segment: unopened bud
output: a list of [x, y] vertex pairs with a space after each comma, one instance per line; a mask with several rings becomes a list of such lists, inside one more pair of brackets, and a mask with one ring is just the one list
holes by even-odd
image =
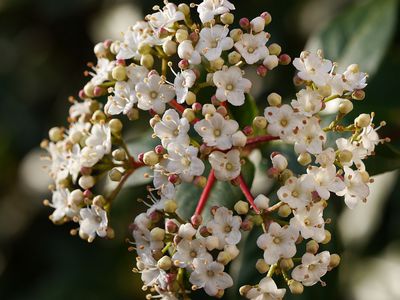
[[307, 242], [306, 247], [306, 251], [309, 253], [316, 254], [318, 252], [319, 248], [319, 244], [314, 240], [309, 240], [311, 241]]
[[90, 98], [94, 97], [94, 85], [90, 82], [88, 82], [84, 87], [84, 89], [83, 90], [85, 95]]
[[210, 61], [210, 67], [215, 70], [221, 70], [225, 63], [224, 59], [220, 58], [215, 59], [217, 60]]
[[99, 207], [103, 207], [106, 203], [106, 199], [101, 195], [97, 195], [97, 196], [93, 198], [93, 205], [95, 205]]
[[291, 280], [289, 284], [289, 288], [292, 294], [302, 294], [304, 290], [304, 286], [299, 282], [294, 280]]
[[343, 99], [341, 103], [339, 105], [339, 112], [343, 114], [347, 114], [350, 113], [353, 109], [353, 104], [350, 100], [346, 99]]
[[241, 131], [238, 131], [232, 135], [232, 145], [238, 147], [244, 147], [246, 145], [247, 139], [246, 135]]
[[242, 18], [239, 20], [239, 24], [242, 29], [247, 30], [250, 28], [250, 22], [248, 18]]
[[165, 200], [164, 207], [164, 211], [167, 213], [175, 213], [175, 212], [177, 208], [177, 202], [174, 200], [167, 200], [166, 202]]
[[281, 258], [279, 265], [282, 270], [287, 270], [285, 271], [292, 269], [294, 267], [294, 263], [292, 259], [290, 258], [283, 258], [282, 260]]
[[127, 157], [127, 155], [124, 149], [117, 149], [112, 152], [112, 154], [113, 158], [117, 161], [125, 161]]
[[240, 40], [241, 40], [241, 39], [243, 35], [243, 31], [240, 29], [232, 29], [230, 33], [230, 37], [232, 38], [234, 42], [236, 42]]
[[113, 79], [117, 80], [118, 81], [124, 81], [126, 78], [126, 70], [124, 66], [120, 65], [114, 67], [112, 71], [112, 75]]
[[122, 122], [118, 119], [111, 119], [109, 123], [109, 126], [112, 133], [117, 135], [120, 134], [121, 130], [122, 130], [123, 126]]
[[360, 114], [355, 120], [355, 122], [354, 122], [357, 127], [363, 128], [369, 126], [371, 122], [371, 116], [368, 114], [367, 114], [363, 113], [365, 114]]
[[145, 54], [143, 55], [142, 55], [140, 60], [140, 64], [148, 69], [151, 69], [153, 67], [154, 63], [154, 59], [152, 55], [150, 54]]
[[258, 259], [256, 263], [256, 268], [258, 272], [262, 274], [266, 273], [270, 269], [270, 265], [267, 264], [264, 259]]
[[291, 62], [291, 57], [287, 54], [281, 54], [279, 57], [279, 63], [282, 65], [289, 65]]
[[277, 169], [281, 172], [287, 168], [288, 166], [288, 162], [286, 158], [286, 157], [279, 153], [276, 153], [276, 152], [271, 155], [271, 159], [273, 167]]
[[280, 55], [282, 49], [281, 46], [275, 43], [272, 44], [268, 47], [270, 55], [276, 55], [276, 56]]
[[188, 108], [183, 111], [182, 116], [188, 120], [190, 122], [194, 121], [196, 117], [194, 111], [192, 109]]
[[216, 109], [214, 105], [210, 104], [204, 104], [202, 108], [202, 112], [203, 116], [209, 115], [213, 115], [216, 111]]
[[95, 183], [95, 181], [94, 177], [90, 176], [81, 176], [78, 181], [79, 186], [83, 188], [81, 189], [85, 189], [83, 190], [89, 189], [93, 187]]
[[304, 152], [300, 154], [297, 159], [298, 163], [302, 165], [303, 166], [305, 166], [311, 163], [312, 159], [310, 154], [308, 152]]
[[238, 63], [241, 59], [241, 55], [237, 52], [236, 51], [232, 51], [228, 56], [228, 60], [229, 64], [234, 65]]
[[265, 19], [260, 16], [253, 19], [250, 23], [253, 33], [258, 33], [264, 30], [266, 24], [265, 23]]
[[92, 116], [92, 120], [96, 122], [104, 122], [107, 118], [103, 111], [99, 110], [98, 110], [94, 112]]
[[219, 241], [218, 237], [210, 235], [206, 237], [206, 249], [207, 247], [208, 251], [211, 251], [218, 248], [219, 246]]
[[51, 141], [56, 142], [61, 141], [63, 139], [64, 133], [63, 135], [64, 131], [62, 128], [58, 127], [54, 127], [49, 130], [49, 137]]
[[285, 218], [289, 216], [292, 212], [292, 211], [289, 205], [285, 204], [284, 204], [280, 206], [278, 210], [278, 215], [281, 217]]
[[256, 72], [258, 76], [259, 75], [261, 77], [266, 77], [267, 73], [268, 73], [268, 69], [267, 67], [263, 65], [259, 65], [257, 68]]
[[249, 204], [246, 202], [241, 200], [237, 202], [236, 202], [234, 206], [234, 210], [240, 215], [243, 215], [248, 213], [249, 209]]
[[258, 116], [253, 119], [253, 126], [259, 129], [265, 129], [267, 125], [267, 121], [265, 117], [261, 116]]
[[269, 25], [272, 21], [272, 17], [271, 14], [270, 14], [267, 12], [263, 12], [261, 15], [261, 16], [264, 20], [265, 21], [265, 25]]
[[182, 3], [178, 5], [178, 11], [182, 12], [185, 16], [190, 14], [190, 8], [187, 4], [183, 3]]
[[330, 242], [331, 240], [331, 233], [327, 230], [325, 228], [325, 239], [320, 243], [325, 244], [326, 244]]
[[220, 18], [222, 23], [225, 25], [229, 25], [233, 23], [234, 21], [234, 15], [231, 13], [226, 13], [222, 14]]
[[329, 267], [332, 269], [336, 267], [340, 264], [341, 259], [339, 255], [337, 254], [333, 254], [330, 256], [330, 260]]
[[181, 43], [189, 38], [189, 35], [187, 30], [185, 29], [178, 29], [175, 35], [176, 36], [176, 40], [180, 43]]
[[172, 262], [170, 257], [168, 256], [164, 256], [160, 258], [157, 263], [157, 267], [161, 269], [166, 271], [170, 269], [172, 265]]
[[136, 108], [132, 108], [128, 111], [127, 116], [131, 121], [138, 120], [139, 118], [139, 110]]
[[218, 254], [217, 261], [220, 263], [224, 265], [226, 265], [231, 261], [231, 257], [230, 256], [227, 252], [223, 251], [222, 251]]
[[365, 99], [365, 92], [362, 90], [355, 90], [352, 94], [352, 98], [355, 100], [361, 101]]
[[277, 56], [273, 55], [269, 55], [264, 59], [263, 64], [266, 68], [267, 67], [268, 70], [272, 70], [278, 66], [279, 64], [279, 60]]
[[164, 52], [167, 56], [171, 56], [175, 54], [176, 54], [177, 50], [177, 46], [176, 42], [175, 42], [171, 40], [168, 40], [164, 42], [162, 46]]
[[153, 151], [149, 151], [145, 153], [144, 152], [143, 161], [146, 165], [152, 166], [156, 165], [159, 161], [160, 159], [159, 155], [158, 155]]
[[338, 157], [339, 161], [343, 164], [343, 163], [347, 163], [351, 161], [353, 157], [353, 155], [351, 151], [347, 150], [343, 150], [338, 153]]
[[158, 241], [163, 241], [165, 237], [165, 230], [161, 228], [157, 227], [154, 227], [150, 232], [150, 236], [151, 240]]
[[262, 194], [259, 194], [254, 200], [255, 205], [260, 209], [267, 209], [269, 206], [269, 198]]
[[281, 105], [282, 99], [282, 98], [279, 94], [275, 93], [272, 93], [268, 95], [267, 100], [270, 106], [277, 106]]
[[197, 99], [196, 94], [192, 93], [194, 92], [188, 91], [187, 95], [185, 99], [185, 101], [188, 105], [192, 105], [197, 102], [196, 101]]
[[118, 182], [121, 180], [123, 175], [118, 169], [114, 168], [108, 173], [108, 174], [111, 181]]

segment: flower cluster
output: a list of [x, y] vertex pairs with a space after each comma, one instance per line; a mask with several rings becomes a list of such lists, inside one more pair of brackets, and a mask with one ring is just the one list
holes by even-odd
[[[107, 41], [94, 46], [97, 64], [89, 64], [91, 70], [84, 73], [91, 78], [79, 93], [80, 100], [71, 99], [68, 128], [56, 127], [50, 130], [49, 139], [42, 143], [50, 155], [51, 164], [49, 172], [55, 183], [51, 186], [53, 200], [44, 203], [55, 209], [49, 218], [56, 224], [72, 221], [80, 224], [78, 229], [71, 230], [90, 242], [97, 236], [112, 238], [114, 234], [108, 223], [108, 214], [116, 197], [127, 179], [136, 169], [145, 166], [150, 167], [153, 186], [148, 188], [151, 204], [146, 212], [138, 215], [131, 226], [134, 247], [138, 255], [136, 271], [141, 273], [145, 288], [165, 299], [186, 299], [191, 291], [202, 289], [210, 296], [221, 297], [233, 282], [225, 267], [238, 257], [243, 232], [258, 227], [264, 231], [257, 239], [257, 245], [263, 253], [254, 268], [266, 276], [258, 283], [251, 283], [240, 288], [240, 293], [249, 299], [283, 299], [287, 288], [277, 286], [275, 278], [281, 276], [292, 293], [301, 294], [304, 287], [323, 282], [321, 278], [339, 263], [341, 257], [319, 248], [330, 242], [331, 234], [324, 226], [331, 221], [323, 215], [331, 197], [341, 196], [350, 209], [368, 198], [370, 178], [363, 161], [373, 154], [377, 145], [388, 140], [379, 137], [377, 131], [384, 123], [377, 127], [373, 124], [374, 114], [361, 114], [352, 121], [347, 117], [356, 102], [364, 99], [367, 76], [354, 63], [340, 74], [337, 64], [323, 57], [322, 51], [314, 52], [305, 51], [292, 62], [297, 71], [293, 82], [300, 88], [292, 101], [285, 103], [277, 92], [267, 97], [268, 104], [261, 115], [251, 115], [252, 124], [245, 124], [234, 116], [236, 110], [255, 101], [250, 97], [252, 82], [246, 77], [247, 66], [254, 65], [261, 79], [279, 65], [288, 65], [291, 61], [278, 44], [269, 44], [270, 34], [265, 30], [272, 17], [266, 12], [251, 20], [242, 17], [237, 28], [230, 28], [234, 21], [234, 5], [226, 0], [205, 0], [199, 5], [174, 4], [166, 1], [163, 7], [154, 6], [154, 12], [124, 31], [123, 40]], [[243, 174], [243, 165], [249, 163], [245, 157], [265, 143], [290, 145], [302, 171], [296, 174], [289, 166], [289, 154], [271, 152], [268, 174], [276, 183], [277, 188], [268, 195], [253, 196]], [[158, 145], [134, 158], [129, 152], [122, 135], [122, 123], [146, 118], [147, 114], [151, 130], [147, 135], [158, 140]], [[212, 216], [207, 219], [202, 213], [217, 181], [238, 187], [247, 201], [230, 199], [231, 205], [208, 206]], [[203, 188], [190, 221], [179, 214], [178, 205], [183, 206], [176, 193], [183, 183]], [[338, 102], [337, 112], [328, 124], [322, 116], [330, 101]], [[118, 184], [109, 194], [103, 188], [105, 174]], [[201, 21], [197, 23], [192, 13], [195, 8]]]

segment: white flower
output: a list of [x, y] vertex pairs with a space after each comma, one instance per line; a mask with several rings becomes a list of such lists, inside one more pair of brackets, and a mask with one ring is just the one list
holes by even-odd
[[96, 86], [99, 85], [108, 80], [111, 80], [111, 73], [116, 64], [116, 62], [115, 61], [111, 61], [106, 58], [99, 58], [96, 66], [93, 68], [94, 72], [90, 72], [90, 75], [92, 75], [91, 83]]
[[292, 100], [291, 104], [293, 108], [298, 110], [301, 114], [309, 117], [317, 113], [321, 110], [323, 97], [316, 91], [314, 91], [310, 89], [302, 89], [296, 94], [297, 98], [297, 100]]
[[325, 238], [326, 234], [324, 228], [325, 222], [323, 218], [323, 211], [324, 207], [322, 203], [318, 202], [317, 204], [314, 204], [309, 207], [304, 207], [293, 211], [294, 217], [290, 221], [291, 226], [295, 228], [300, 231], [302, 237], [306, 239], [312, 238], [318, 243], [322, 242]]
[[177, 74], [174, 81], [174, 86], [176, 94], [176, 99], [178, 103], [184, 103], [186, 99], [188, 94], [189, 88], [193, 87], [194, 84], [196, 80], [196, 76], [194, 72], [193, 71], [189, 69], [190, 70], [185, 70], [180, 73]]
[[309, 204], [312, 199], [312, 195], [311, 193], [314, 189], [315, 183], [313, 177], [310, 175], [302, 175], [300, 178], [292, 177], [286, 180], [285, 185], [280, 188], [277, 192], [278, 198], [283, 202], [288, 204], [291, 208], [295, 209], [302, 208]]
[[286, 289], [278, 289], [276, 284], [272, 278], [270, 277], [266, 277], [261, 280], [257, 286], [250, 289], [246, 294], [246, 298], [253, 300], [282, 300], [286, 292]]
[[145, 254], [141, 255], [140, 258], [144, 265], [144, 269], [140, 272], [142, 273], [141, 278], [145, 286], [151, 287], [155, 286], [159, 286], [163, 289], [167, 289], [167, 275], [166, 271], [163, 270], [157, 266], [157, 261], [153, 258], [151, 254]]
[[364, 181], [360, 171], [355, 171], [348, 167], [344, 166], [345, 175], [344, 176], [344, 182], [346, 186], [344, 190], [337, 193], [337, 195], [341, 196], [345, 196], [345, 202], [348, 207], [352, 209], [361, 201], [365, 201], [369, 193], [369, 189], [368, 185]]
[[197, 51], [206, 57], [209, 61], [213, 61], [221, 57], [222, 51], [228, 50], [233, 47], [233, 42], [232, 38], [228, 37], [227, 36], [230, 30], [226, 27], [218, 24], [211, 27], [212, 28], [205, 27], [200, 31], [199, 36], [199, 40], [196, 46], [196, 51]]
[[193, 262], [195, 258], [208, 260], [212, 260], [205, 246], [205, 239], [200, 239], [188, 240], [184, 239], [178, 243], [177, 248], [176, 246], [176, 251], [172, 257], [173, 263], [181, 268], [190, 267]]
[[302, 264], [296, 267], [292, 272], [292, 278], [300, 282], [305, 286], [311, 286], [322, 280], [320, 278], [327, 273], [330, 260], [330, 254], [328, 251], [324, 251], [314, 256], [314, 255], [310, 253], [305, 253], [302, 258]]
[[367, 74], [359, 71], [359, 69], [358, 65], [353, 64], [349, 66], [348, 66], [347, 70], [343, 73], [343, 79], [346, 89], [345, 87], [346, 90], [351, 92], [355, 90], [359, 90], [364, 89], [367, 85], [366, 81], [368, 76]]
[[314, 117], [310, 117], [307, 121], [304, 127], [297, 131], [294, 136], [295, 142], [295, 146], [294, 148], [297, 154], [308, 152], [312, 154], [316, 154], [321, 153], [323, 149], [323, 145], [325, 144], [326, 140], [326, 133], [324, 132], [319, 124], [319, 120]]
[[100, 161], [104, 155], [103, 151], [97, 149], [92, 147], [85, 147], [81, 150], [80, 155], [80, 163], [82, 167], [93, 167], [96, 163]]
[[332, 62], [328, 60], [323, 58], [321, 54], [312, 53], [304, 50], [301, 54], [300, 58], [294, 58], [293, 64], [299, 71], [298, 76], [302, 79], [308, 81], [313, 81], [316, 85], [321, 86], [325, 86], [328, 82], [330, 78], [328, 73], [330, 72], [333, 66]]
[[138, 50], [139, 43], [142, 41], [141, 34], [139, 31], [137, 31], [130, 27], [128, 30], [123, 33], [124, 40], [119, 46], [119, 50], [116, 56], [117, 59], [129, 59], [133, 58], [137, 60], [139, 60], [141, 56]]
[[311, 166], [307, 168], [307, 173], [313, 176], [315, 183], [316, 183], [315, 188], [316, 191], [321, 198], [327, 200], [330, 196], [330, 192], [336, 193], [343, 190], [345, 186], [342, 180], [337, 176], [336, 172], [336, 168], [333, 164], [325, 167], [319, 167]]
[[221, 150], [226, 150], [232, 148], [232, 135], [239, 129], [239, 125], [236, 121], [232, 120], [226, 120], [220, 113], [215, 113], [215, 114], [200, 121], [195, 124], [194, 128], [199, 135], [203, 138], [203, 142], [209, 146], [214, 146]]
[[361, 143], [367, 154], [368, 155], [372, 155], [374, 151], [376, 145], [383, 141], [380, 139], [377, 132], [382, 126], [382, 125], [375, 128], [374, 128], [372, 124], [373, 118], [371, 118], [370, 124], [366, 127], [364, 127], [360, 135]]
[[181, 42], [178, 47], [178, 56], [182, 59], [187, 59], [190, 64], [194, 64], [194, 65], [202, 63], [201, 62], [201, 57], [199, 52], [195, 50], [193, 46], [192, 41], [188, 40], [184, 40], [186, 41]]
[[177, 6], [175, 4], [171, 3], [166, 3], [166, 4], [163, 8], [163, 10], [161, 10], [148, 16], [147, 17], [148, 20], [150, 25], [158, 31], [161, 29], [165, 29], [169, 31], [173, 31], [171, 27], [175, 24], [174, 23], [185, 19], [185, 18], [184, 14], [180, 11], [177, 10]]
[[190, 124], [186, 118], [180, 118], [179, 114], [173, 109], [168, 109], [164, 114], [161, 121], [157, 122], [154, 127], [154, 131], [156, 136], [160, 138], [163, 146], [167, 148], [169, 144], [173, 144], [188, 145], [190, 140], [188, 134], [187, 134], [190, 128]]
[[62, 221], [64, 217], [71, 219], [75, 216], [77, 216], [79, 212], [79, 208], [75, 202], [71, 200], [70, 194], [70, 190], [62, 188], [54, 191], [52, 195], [52, 201], [50, 204], [51, 207], [55, 209], [50, 217], [51, 221], [55, 223]]
[[197, 231], [193, 226], [191, 223], [186, 223], [181, 225], [180, 226], [178, 231], [178, 235], [181, 237], [186, 240], [190, 240], [193, 238]]
[[279, 136], [282, 140], [287, 141], [291, 141], [293, 137], [295, 129], [302, 127], [302, 120], [300, 116], [293, 111], [292, 107], [286, 104], [279, 107], [274, 107], [270, 106], [265, 109], [264, 115], [268, 122], [268, 126], [267, 129], [269, 134], [275, 136]]
[[119, 81], [115, 83], [114, 91], [114, 95], [110, 95], [104, 109], [105, 112], [110, 115], [117, 115], [121, 113], [127, 114], [133, 106], [133, 104], [137, 102], [137, 99], [135, 89], [135, 85], [130, 81]]
[[152, 250], [161, 250], [165, 244], [161, 241], [155, 241], [151, 239], [150, 231], [149, 229], [152, 224], [149, 218], [146, 213], [142, 213], [135, 217], [133, 229], [132, 234], [135, 241], [137, 247], [136, 250], [137, 254], [141, 257], [148, 255], [152, 255]]
[[367, 152], [366, 149], [359, 144], [355, 143], [353, 143], [349, 140], [344, 138], [340, 138], [336, 140], [336, 142], [339, 152], [344, 151], [351, 153], [351, 159], [347, 161], [341, 161], [341, 165], [350, 167], [354, 164], [358, 169], [364, 169], [364, 164], [362, 160], [367, 156]]
[[112, 144], [111, 139], [111, 132], [110, 127], [106, 124], [95, 124], [92, 128], [89, 136], [86, 140], [86, 145], [94, 149], [103, 155], [110, 153]]
[[143, 66], [138, 65], [131, 63], [133, 64], [131, 64], [125, 68], [127, 76], [130, 80], [130, 82], [134, 85], [138, 84], [138, 83], [143, 81], [147, 76], [149, 72], [148, 69]]
[[258, 237], [257, 242], [257, 246], [263, 250], [264, 250], [264, 259], [267, 264], [275, 264], [281, 258], [290, 258], [294, 256], [296, 252], [296, 247], [295, 243], [299, 235], [299, 231], [295, 227], [291, 226], [287, 226], [281, 227], [278, 223], [272, 222], [268, 228], [268, 232], [263, 234]]
[[233, 66], [226, 69], [226, 68], [220, 71], [215, 72], [213, 76], [213, 81], [217, 88], [216, 95], [217, 99], [221, 101], [227, 101], [235, 106], [240, 106], [244, 104], [245, 98], [244, 94], [249, 92], [251, 87], [251, 82], [247, 79], [242, 77], [242, 71], [239, 67]]
[[205, 0], [198, 6], [197, 11], [199, 14], [200, 19], [202, 23], [206, 23], [212, 21], [216, 15], [220, 15], [235, 9], [235, 6], [227, 0]]
[[209, 161], [212, 167], [215, 172], [215, 177], [219, 180], [223, 181], [227, 181], [232, 180], [236, 178], [240, 175], [241, 168], [240, 157], [240, 153], [238, 149], [233, 149], [226, 153], [218, 151], [213, 151], [209, 156]]
[[215, 296], [219, 291], [219, 290], [223, 290], [233, 285], [233, 280], [228, 274], [224, 272], [224, 265], [220, 263], [214, 261], [196, 258], [193, 261], [194, 270], [191, 274], [189, 280], [192, 284], [199, 288], [203, 288], [206, 293], [211, 296]]
[[80, 102], [76, 101], [69, 109], [69, 115], [72, 119], [77, 120], [83, 121], [90, 113], [91, 115], [91, 108], [90, 110], [91, 105], [91, 101], [86, 101]]
[[245, 60], [247, 64], [251, 65], [261, 60], [263, 60], [269, 55], [269, 51], [265, 44], [269, 41], [265, 32], [261, 32], [255, 35], [246, 33], [242, 35], [242, 38], [234, 44], [235, 48], [241, 55]]
[[167, 103], [173, 99], [175, 95], [174, 89], [171, 85], [165, 84], [161, 77], [157, 73], [152, 73], [144, 81], [137, 84], [135, 88], [137, 93], [138, 101], [138, 108], [145, 110], [149, 110], [151, 109], [160, 114], [164, 112], [166, 103]]
[[80, 210], [80, 218], [79, 222], [80, 226], [79, 230], [79, 234], [81, 238], [86, 239], [90, 242], [94, 240], [96, 234], [101, 237], [105, 237], [107, 233], [108, 220], [107, 214], [103, 209], [93, 204], [90, 208], [84, 208]]
[[241, 222], [241, 218], [238, 216], [233, 216], [233, 212], [224, 207], [219, 207], [216, 211], [214, 216], [212, 220], [207, 223], [207, 228], [213, 235], [218, 237], [219, 241], [219, 249], [221, 249], [227, 244], [231, 245], [235, 245], [240, 242], [241, 237], [240, 228]]
[[194, 176], [199, 176], [203, 174], [205, 168], [202, 160], [197, 157], [198, 152], [198, 148], [191, 146], [184, 145], [180, 144], [170, 144], [168, 147], [168, 161], [166, 169], [172, 173], [178, 174], [182, 180], [188, 182], [192, 181]]

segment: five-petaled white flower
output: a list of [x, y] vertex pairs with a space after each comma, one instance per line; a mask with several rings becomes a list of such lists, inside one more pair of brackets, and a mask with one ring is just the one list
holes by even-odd
[[369, 194], [369, 189], [368, 185], [364, 182], [363, 177], [360, 171], [356, 171], [346, 166], [344, 168], [345, 173], [344, 176], [345, 189], [337, 193], [337, 195], [345, 197], [344, 201], [348, 207], [352, 209], [361, 201], [366, 201], [366, 199]]
[[77, 204], [71, 199], [69, 189], [62, 188], [54, 191], [52, 195], [52, 201], [50, 204], [51, 207], [55, 209], [50, 217], [51, 221], [55, 223], [62, 222], [64, 217], [70, 218], [71, 219], [75, 216], [77, 216], [79, 212], [79, 208]]
[[215, 212], [213, 219], [207, 223], [207, 228], [214, 236], [218, 237], [219, 241], [219, 249], [223, 249], [225, 245], [235, 245], [240, 242], [241, 237], [240, 228], [241, 222], [241, 218], [238, 216], [233, 216], [232, 210], [229, 210], [225, 207], [219, 207]]
[[269, 56], [269, 51], [265, 44], [269, 41], [268, 40], [266, 32], [261, 32], [254, 35], [246, 33], [242, 36], [240, 40], [235, 43], [234, 45], [236, 49], [241, 55], [245, 60], [247, 64], [254, 64], [261, 60]]
[[264, 259], [267, 264], [275, 264], [281, 258], [290, 258], [294, 256], [296, 252], [296, 247], [295, 243], [299, 235], [297, 228], [290, 225], [281, 227], [278, 223], [272, 222], [269, 227], [267, 232], [258, 237], [257, 242], [258, 247], [264, 250]]
[[239, 125], [236, 121], [232, 120], [226, 120], [220, 113], [216, 113], [211, 116], [205, 118], [194, 125], [194, 128], [197, 132], [203, 139], [203, 142], [209, 146], [214, 146], [221, 150], [226, 150], [232, 148], [232, 135], [239, 129]]
[[279, 188], [277, 192], [278, 198], [283, 202], [288, 204], [291, 208], [295, 209], [302, 208], [309, 204], [313, 198], [311, 193], [314, 189], [314, 185], [315, 185], [313, 177], [310, 175], [302, 175], [300, 178], [292, 177], [286, 180], [285, 185]]
[[80, 210], [80, 214], [79, 225], [80, 223], [79, 233], [80, 237], [89, 241], [92, 242], [96, 236], [96, 234], [101, 237], [106, 237], [107, 233], [108, 220], [106, 211], [100, 207], [93, 204], [90, 208], [84, 208]]
[[111, 79], [111, 73], [116, 64], [116, 62], [115, 61], [111, 61], [106, 58], [99, 58], [96, 66], [94, 67], [93, 68], [94, 72], [90, 72], [90, 75], [93, 76], [91, 80], [91, 83], [96, 86], [101, 84], [106, 81]]
[[329, 74], [333, 66], [331, 61], [323, 58], [321, 52], [315, 53], [313, 52], [303, 51], [300, 56], [300, 58], [294, 58], [293, 64], [297, 69], [299, 71], [298, 75], [301, 79], [314, 82], [318, 86], [325, 86], [330, 79]]
[[133, 106], [137, 101], [137, 99], [135, 90], [135, 86], [132, 81], [119, 81], [118, 83], [117, 81], [113, 90], [115, 95], [110, 95], [104, 109], [105, 112], [110, 115], [117, 115], [121, 113], [127, 114]]
[[190, 64], [194, 64], [194, 65], [202, 63], [201, 62], [201, 57], [199, 52], [194, 49], [193, 44], [191, 40], [186, 40], [182, 42], [181, 42], [178, 47], [178, 56], [182, 59], [183, 59], [187, 60]]
[[244, 94], [249, 92], [251, 88], [251, 81], [247, 79], [242, 77], [242, 71], [239, 67], [233, 66], [228, 68], [224, 68], [223, 70], [215, 72], [213, 76], [213, 81], [217, 88], [216, 95], [217, 99], [221, 101], [227, 101], [231, 104], [235, 106], [240, 106], [244, 104], [245, 100], [245, 96]]
[[229, 30], [227, 27], [220, 25], [215, 25], [209, 28], [205, 27], [201, 30], [199, 34], [200, 38], [197, 44], [195, 49], [204, 56], [210, 61], [216, 60], [221, 57], [222, 51], [228, 50], [233, 47], [233, 42], [232, 38], [228, 37]]
[[298, 210], [293, 211], [294, 217], [290, 221], [291, 226], [295, 229], [300, 231], [302, 237], [306, 239], [312, 238], [319, 243], [324, 241], [326, 235], [324, 227], [325, 223], [323, 216], [323, 211], [324, 207], [322, 203], [318, 202], [309, 206], [297, 209]]
[[209, 259], [210, 255], [207, 251], [205, 244], [205, 239], [198, 239], [190, 240], [184, 239], [179, 242], [176, 248], [176, 251], [172, 257], [173, 263], [181, 268], [189, 267], [190, 269], [192, 263], [195, 258], [202, 259]]
[[173, 109], [168, 109], [164, 114], [161, 121], [157, 122], [154, 127], [154, 132], [156, 136], [160, 138], [163, 146], [167, 147], [171, 144], [189, 145], [190, 137], [189, 139], [188, 132], [190, 128], [190, 124], [186, 118], [180, 118], [179, 114]]
[[209, 259], [205, 259], [195, 258], [193, 261], [193, 266], [194, 270], [190, 276], [189, 281], [198, 288], [203, 288], [206, 293], [211, 296], [215, 296], [220, 290], [224, 290], [229, 287], [233, 286], [233, 280], [228, 274], [224, 272], [224, 265], [215, 261]]
[[213, 151], [209, 156], [209, 161], [212, 167], [215, 172], [215, 177], [219, 180], [223, 181], [227, 181], [232, 180], [236, 178], [240, 175], [241, 168], [240, 155], [240, 150], [234, 149], [226, 153], [218, 151]]
[[311, 166], [307, 168], [307, 173], [312, 175], [315, 181], [315, 189], [319, 196], [323, 199], [327, 200], [330, 196], [330, 192], [336, 193], [343, 190], [345, 186], [342, 180], [337, 176], [336, 172], [336, 168], [334, 164], [324, 167]]
[[203, 2], [198, 5], [197, 11], [199, 14], [200, 19], [202, 23], [206, 23], [212, 21], [216, 15], [221, 15], [235, 9], [235, 6], [227, 0], [204, 0]]
[[322, 282], [320, 278], [327, 273], [330, 260], [330, 254], [328, 251], [324, 251], [316, 255], [309, 253], [305, 253], [302, 258], [302, 264], [297, 266], [292, 272], [292, 278], [300, 282], [305, 286], [312, 286], [318, 282]]
[[293, 108], [298, 110], [302, 115], [309, 117], [317, 113], [321, 110], [323, 97], [316, 91], [314, 91], [310, 89], [302, 89], [296, 94], [297, 98], [297, 100], [292, 100], [291, 104]]
[[319, 123], [319, 121], [316, 117], [312, 117], [307, 120], [305, 125], [301, 129], [296, 131], [294, 135], [295, 144], [294, 149], [298, 154], [306, 152], [313, 154], [317, 154], [322, 152], [324, 145], [326, 141], [326, 133], [322, 129]]
[[151, 109], [160, 114], [164, 112], [166, 104], [174, 98], [175, 92], [172, 86], [165, 83], [163, 79], [159, 75], [155, 73], [150, 73], [148, 77], [144, 81], [137, 84], [135, 88], [137, 93], [138, 101], [138, 108], [145, 110], [149, 110]]
[[189, 90], [189, 88], [193, 87], [194, 84], [196, 80], [196, 76], [194, 72], [193, 71], [189, 69], [190, 70], [185, 70], [180, 73], [177, 74], [174, 81], [174, 86], [176, 94], [176, 99], [178, 103], [184, 103], [187, 97]]

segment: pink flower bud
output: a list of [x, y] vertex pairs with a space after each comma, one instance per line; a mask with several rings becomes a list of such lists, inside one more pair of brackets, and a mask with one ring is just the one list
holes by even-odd
[[155, 153], [159, 154], [163, 154], [165, 150], [163, 146], [162, 145], [158, 145], [154, 148], [155, 152]]
[[286, 65], [290, 64], [291, 60], [291, 57], [287, 54], [281, 54], [279, 57], [279, 63], [282, 65]]
[[242, 18], [239, 20], [239, 24], [242, 29], [247, 30], [250, 28], [250, 22], [248, 18]]
[[254, 132], [253, 128], [250, 126], [245, 126], [243, 129], [243, 133], [247, 136], [252, 135]]
[[268, 69], [263, 65], [261, 65], [257, 67], [257, 75], [259, 75], [261, 77], [265, 77], [267, 75], [268, 71]]

